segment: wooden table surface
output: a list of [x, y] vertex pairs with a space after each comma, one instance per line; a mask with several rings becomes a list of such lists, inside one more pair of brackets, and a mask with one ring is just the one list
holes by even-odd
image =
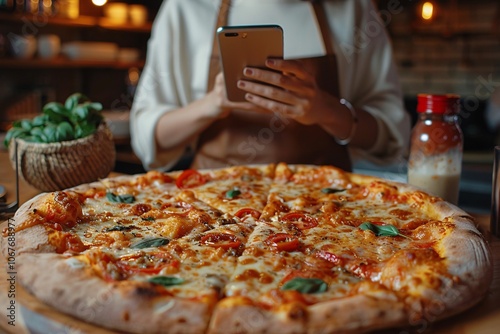
[[[60, 333], [89, 333], [108, 334], [113, 332], [96, 327], [60, 313], [40, 302], [27, 292], [16, 282], [16, 295], [14, 299], [8, 297], [9, 284], [7, 270], [0, 270], [0, 333], [4, 332], [16, 334], [22, 334], [31, 333], [26, 327], [35, 328], [44, 332], [50, 331]], [[488, 294], [478, 305], [458, 315], [433, 324], [412, 328], [413, 333], [456, 333], [479, 334], [500, 333], [500, 239], [489, 234], [489, 215], [471, 213], [476, 219], [480, 228], [489, 242], [493, 254], [494, 272], [493, 280]], [[9, 162], [7, 152], [0, 150], [0, 183], [6, 187], [8, 194], [7, 202], [15, 200], [15, 173]], [[40, 192], [20, 179], [20, 202], [23, 203]], [[16, 304], [16, 327], [8, 325], [7, 309], [13, 299]], [[5, 269], [5, 259], [0, 255], [0, 266]], [[401, 333], [406, 332], [397, 330], [390, 333]]]

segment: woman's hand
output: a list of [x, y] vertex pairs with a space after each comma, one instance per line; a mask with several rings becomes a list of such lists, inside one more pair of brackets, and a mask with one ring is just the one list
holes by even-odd
[[[228, 100], [227, 97], [225, 83], [224, 78], [222, 72], [216, 75], [214, 87], [212, 91], [208, 93], [206, 97], [210, 100], [212, 105], [211, 112], [212, 115], [218, 118], [223, 118], [228, 116], [231, 110], [256, 111], [256, 105], [250, 102], [233, 102]], [[257, 111], [264, 112], [266, 111], [261, 110], [257, 105]]]
[[274, 71], [249, 67], [244, 69], [244, 75], [253, 81], [243, 80], [238, 81], [238, 87], [249, 93], [244, 97], [250, 102], [264, 109], [282, 114], [306, 125], [317, 124], [325, 121], [325, 117], [332, 114], [326, 112], [336, 102], [334, 97], [321, 90], [317, 85], [315, 77], [303, 67], [299, 61], [291, 60], [269, 59], [265, 65]]

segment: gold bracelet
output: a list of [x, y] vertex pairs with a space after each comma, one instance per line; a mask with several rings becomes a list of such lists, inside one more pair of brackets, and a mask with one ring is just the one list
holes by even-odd
[[339, 102], [348, 108], [351, 114], [353, 122], [352, 123], [351, 130], [347, 138], [341, 139], [334, 137], [335, 141], [340, 145], [346, 145], [350, 143], [353, 138], [354, 137], [358, 122], [358, 119], [357, 114], [355, 109], [350, 102], [342, 98]]

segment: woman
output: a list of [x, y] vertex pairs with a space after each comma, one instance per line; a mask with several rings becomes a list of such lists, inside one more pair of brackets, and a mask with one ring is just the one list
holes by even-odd
[[[408, 115], [404, 110], [396, 72], [387, 35], [370, 0], [358, 1], [336, 0], [314, 3], [292, 0], [168, 0], [163, 3], [156, 19], [148, 47], [148, 56], [131, 112], [132, 146], [146, 168], [170, 169], [185, 154], [187, 147], [196, 152], [192, 167], [208, 168], [239, 164], [265, 163], [283, 161], [290, 163], [332, 164], [347, 170], [351, 170], [351, 156], [357, 156], [379, 162], [387, 162], [399, 157], [407, 146], [410, 123]], [[214, 41], [215, 31], [220, 25], [277, 24], [284, 29], [284, 60], [270, 59], [267, 63], [269, 70], [246, 68], [243, 74], [250, 80], [241, 80], [237, 86], [247, 92], [245, 102], [236, 103], [227, 101], [223, 76], [219, 73], [217, 45]], [[379, 27], [378, 33], [366, 29]]]

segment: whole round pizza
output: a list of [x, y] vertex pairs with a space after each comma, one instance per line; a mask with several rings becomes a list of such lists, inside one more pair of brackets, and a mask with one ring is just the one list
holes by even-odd
[[229, 167], [215, 170], [189, 170], [166, 173], [154, 171], [139, 175], [111, 178], [61, 191], [41, 194], [23, 205], [3, 232], [3, 253], [9, 255], [9, 236], [15, 235], [19, 280], [36, 298], [63, 312], [85, 321], [122, 332], [141, 333], [311, 333], [355, 332], [394, 327], [407, 327], [441, 319], [469, 308], [484, 296], [492, 278], [491, 256], [488, 246], [469, 215], [455, 206], [405, 184], [348, 172], [329, 166], [290, 165], [280, 164]]

